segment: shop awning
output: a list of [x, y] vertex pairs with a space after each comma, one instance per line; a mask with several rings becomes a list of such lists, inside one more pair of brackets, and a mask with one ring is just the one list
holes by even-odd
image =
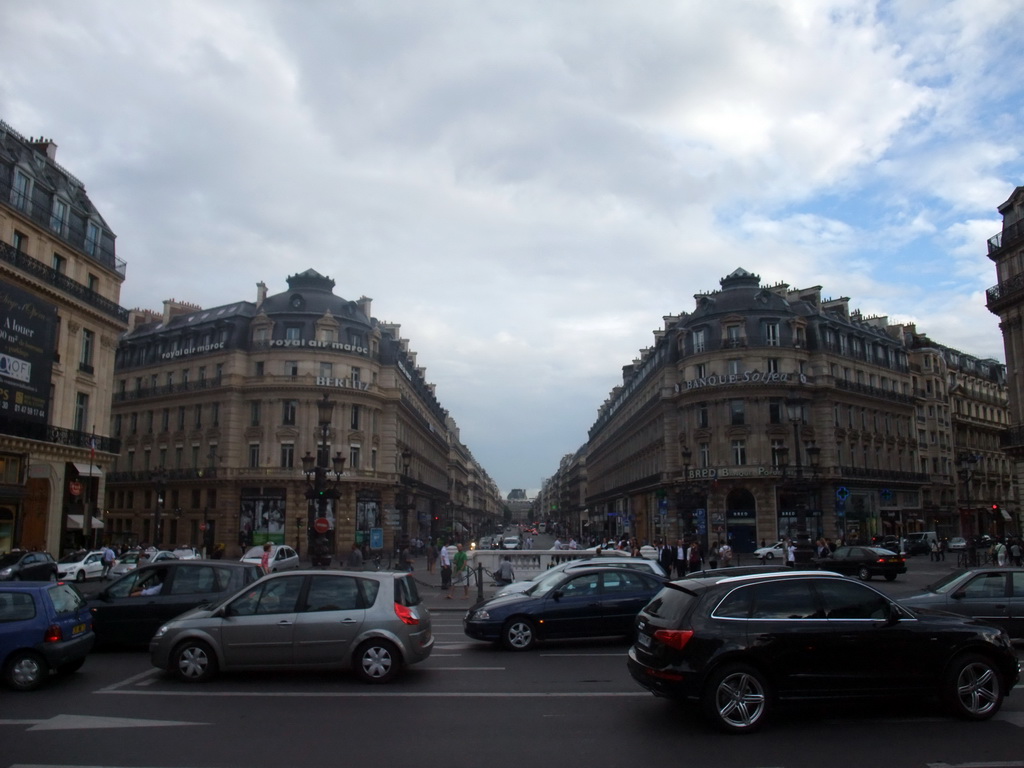
[[[70, 530], [79, 530], [83, 529], [84, 515], [67, 514], [68, 521], [67, 528]], [[102, 529], [105, 527], [102, 519], [93, 516], [91, 519], [91, 525], [92, 529]]]
[[88, 476], [99, 477], [103, 475], [103, 471], [102, 468], [95, 464], [74, 462], [73, 464], [80, 476]]

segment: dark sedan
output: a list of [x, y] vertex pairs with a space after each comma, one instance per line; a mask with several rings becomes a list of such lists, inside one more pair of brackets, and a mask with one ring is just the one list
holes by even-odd
[[119, 579], [89, 600], [98, 645], [146, 646], [156, 631], [162, 624], [192, 608], [215, 601], [242, 588], [264, 575], [258, 565], [219, 560], [215, 561], [191, 560], [169, 560], [142, 566]]
[[906, 558], [887, 549], [877, 547], [857, 546], [844, 546], [836, 549], [831, 556], [815, 560], [820, 568], [845, 575], [855, 576], [864, 582], [874, 576], [882, 576], [888, 581], [894, 581], [899, 574], [907, 573]]
[[464, 631], [470, 638], [501, 643], [510, 650], [528, 650], [539, 641], [560, 638], [577, 638], [601, 636], [632, 636], [635, 615], [663, 586], [665, 579], [651, 574], [623, 568], [596, 567], [580, 568], [548, 574], [525, 592], [492, 598], [474, 605], [464, 617]]
[[923, 593], [901, 599], [899, 603], [915, 609], [922, 608], [938, 609], [982, 620], [1003, 627], [1011, 637], [1019, 639], [1024, 638], [1024, 568], [989, 567], [952, 572], [939, 581], [927, 587]]

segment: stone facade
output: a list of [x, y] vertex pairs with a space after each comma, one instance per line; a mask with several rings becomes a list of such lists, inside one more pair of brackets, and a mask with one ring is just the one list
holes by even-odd
[[108, 432], [115, 348], [127, 325], [128, 312], [118, 304], [127, 266], [115, 255], [115, 236], [90, 200], [81, 181], [55, 162], [57, 145], [50, 140], [26, 138], [0, 120], [0, 293], [3, 297], [0, 336], [0, 552], [16, 547], [45, 550], [56, 556], [68, 549], [100, 543], [104, 533], [102, 507], [106, 478], [120, 445]]

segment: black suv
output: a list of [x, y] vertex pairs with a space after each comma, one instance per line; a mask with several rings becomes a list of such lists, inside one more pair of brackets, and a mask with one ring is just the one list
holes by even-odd
[[7, 580], [20, 581], [56, 581], [58, 569], [53, 557], [46, 551], [13, 551], [6, 554], [0, 555], [0, 581]]
[[907, 610], [869, 586], [835, 574], [806, 571], [684, 580], [668, 584], [636, 617], [637, 640], [629, 650], [628, 669], [636, 681], [656, 695], [697, 702], [714, 725], [729, 733], [756, 731], [777, 702], [789, 700], [847, 700], [858, 697], [901, 696], [940, 696], [955, 714], [970, 720], [984, 720], [994, 715], [1019, 678], [1019, 663], [1006, 632], [998, 628], [953, 615]]

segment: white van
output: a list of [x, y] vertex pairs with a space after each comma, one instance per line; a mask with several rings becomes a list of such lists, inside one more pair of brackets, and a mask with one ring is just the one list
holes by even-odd
[[907, 554], [929, 554], [932, 550], [932, 542], [938, 542], [937, 532], [933, 531], [923, 531], [906, 534], [906, 546]]

